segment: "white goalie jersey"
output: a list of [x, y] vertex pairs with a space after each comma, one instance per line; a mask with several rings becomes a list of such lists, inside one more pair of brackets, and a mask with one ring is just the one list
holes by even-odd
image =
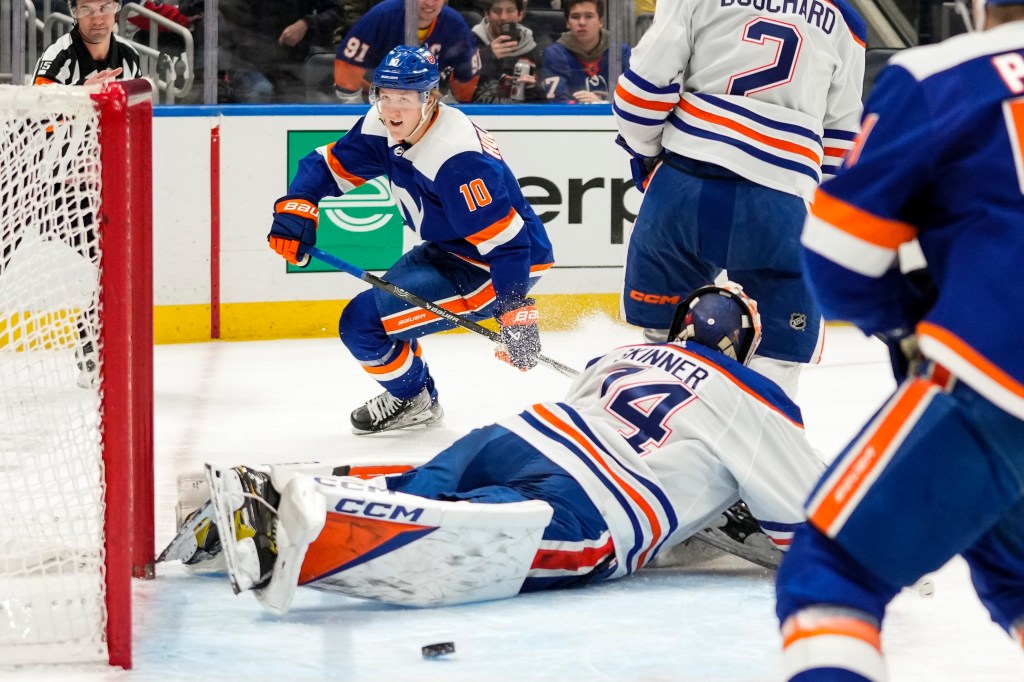
[[613, 102], [618, 129], [633, 151], [652, 157], [666, 149], [686, 157], [722, 166], [758, 184], [809, 199], [822, 178], [835, 174], [860, 125], [866, 25], [845, 0], [678, 0], [658, 4], [654, 22], [632, 53], [629, 69], [620, 77]]
[[636, 572], [661, 552], [702, 529], [725, 508], [741, 497], [778, 549], [787, 549], [795, 527], [804, 520], [802, 502], [825, 468], [805, 437], [799, 408], [772, 382], [739, 363], [697, 344], [643, 344], [620, 348], [596, 360], [574, 383], [565, 403], [536, 405], [526, 412], [500, 422], [573, 476], [602, 514], [612, 535], [618, 566], [612, 578]]

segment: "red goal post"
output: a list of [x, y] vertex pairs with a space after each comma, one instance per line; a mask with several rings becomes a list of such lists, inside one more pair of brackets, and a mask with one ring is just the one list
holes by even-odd
[[100, 661], [128, 668], [132, 661], [131, 577], [153, 577], [152, 196], [152, 104], [150, 83], [142, 80], [111, 83], [101, 88], [0, 86], [0, 600], [5, 612], [0, 620], [0, 665]]

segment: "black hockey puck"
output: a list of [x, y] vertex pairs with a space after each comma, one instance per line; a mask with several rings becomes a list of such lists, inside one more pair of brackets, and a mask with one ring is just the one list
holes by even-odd
[[424, 658], [434, 658], [455, 653], [455, 646], [454, 642], [442, 642], [423, 646], [421, 650]]

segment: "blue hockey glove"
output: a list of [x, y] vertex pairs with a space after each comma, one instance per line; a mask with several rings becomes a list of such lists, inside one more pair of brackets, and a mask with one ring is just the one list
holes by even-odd
[[620, 134], [614, 142], [627, 151], [630, 155], [630, 167], [633, 183], [640, 192], [644, 192], [651, 176], [660, 159], [656, 157], [645, 156], [640, 154], [632, 149]]
[[539, 315], [532, 298], [523, 300], [521, 305], [499, 315], [501, 342], [495, 354], [497, 358], [525, 372], [536, 366], [541, 348], [538, 325]]
[[304, 266], [308, 261], [307, 250], [316, 244], [316, 233], [319, 215], [316, 201], [304, 194], [290, 194], [282, 197], [275, 202], [274, 220], [268, 236], [268, 241], [271, 248], [291, 263]]

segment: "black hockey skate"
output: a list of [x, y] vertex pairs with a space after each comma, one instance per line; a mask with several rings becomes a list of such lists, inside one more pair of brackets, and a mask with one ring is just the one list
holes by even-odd
[[281, 496], [272, 486], [269, 474], [242, 466], [229, 469], [218, 469], [207, 465], [207, 476], [229, 576], [236, 594], [248, 589], [260, 589], [269, 583], [278, 553], [276, 542], [277, 510]]
[[763, 531], [758, 522], [751, 514], [745, 502], [741, 500], [723, 512], [711, 526], [697, 533], [694, 537], [712, 546], [756, 564], [771, 569], [778, 569], [783, 553], [773, 545], [771, 540]]
[[438, 422], [443, 418], [444, 412], [437, 399], [435, 391], [426, 386], [419, 394], [409, 399], [400, 399], [389, 393], [385, 392], [371, 399], [351, 413], [352, 431], [357, 435], [374, 433], [416, 426], [424, 426]]

